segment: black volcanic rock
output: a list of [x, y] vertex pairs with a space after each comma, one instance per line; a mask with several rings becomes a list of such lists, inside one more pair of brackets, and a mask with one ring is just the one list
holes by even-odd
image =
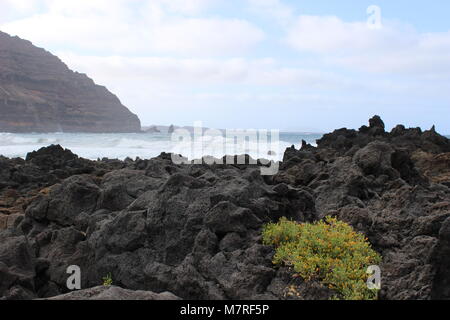
[[281, 172], [273, 178], [275, 183], [288, 182], [294, 187], [311, 188], [318, 216], [332, 215], [348, 223], [367, 236], [372, 245], [384, 258], [380, 266], [382, 271], [382, 289], [379, 296], [383, 299], [394, 300], [450, 299], [449, 282], [450, 261], [448, 257], [450, 252], [449, 238], [450, 196], [450, 140], [436, 133], [435, 128], [424, 132], [418, 128], [408, 129], [401, 125], [397, 126], [391, 133], [385, 133], [383, 123], [379, 116], [371, 119], [369, 127], [363, 126], [359, 131], [342, 129], [326, 135], [318, 141], [318, 147], [309, 151], [289, 149], [285, 156]]
[[385, 129], [385, 125], [383, 121], [380, 117], [380, 116], [377, 115], [373, 117], [369, 120], [369, 127], [372, 128], [380, 128], [384, 130]]
[[139, 119], [120, 103], [118, 98], [104, 87], [97, 85], [85, 75], [71, 71], [61, 60], [43, 49], [35, 47], [31, 42], [0, 32], [0, 132], [139, 132], [141, 128]]
[[[277, 298], [283, 295], [282, 289], [266, 289], [274, 279], [282, 283], [272, 265], [272, 249], [260, 244], [260, 230], [263, 224], [284, 216], [300, 221], [315, 220], [314, 200], [308, 190], [283, 185], [275, 186], [266, 184], [256, 166], [193, 165], [174, 165], [169, 155], [163, 154], [155, 159], [123, 162], [124, 168], [113, 168], [107, 161], [83, 163], [87, 166], [94, 166], [93, 174], [76, 174], [64, 179], [54, 179], [53, 186], [44, 189], [35, 181], [36, 192], [21, 193], [28, 198], [23, 207], [25, 214], [21, 219], [0, 228], [0, 239], [5, 239], [0, 245], [0, 252], [10, 257], [0, 268], [0, 278], [10, 279], [0, 290], [0, 295], [7, 299], [54, 296], [66, 293], [65, 285], [67, 264], [80, 266], [82, 271], [82, 288], [96, 287], [107, 273], [111, 273], [115, 284], [127, 289], [160, 292], [169, 291], [182, 298], [207, 299]], [[58, 146], [52, 146], [27, 155], [27, 160], [15, 165], [13, 159], [8, 167], [9, 173], [20, 166], [35, 168], [36, 172], [44, 176], [55, 170], [45, 159], [52, 154], [56, 164], [67, 166], [67, 175], [73, 173], [72, 168], [80, 159]], [[2, 244], [15, 241], [25, 242], [31, 261], [24, 273], [16, 274], [16, 250]], [[12, 283], [18, 276], [25, 283], [34, 279], [33, 284], [18, 290]], [[6, 200], [10, 198], [9, 187], [0, 191]], [[102, 168], [107, 168], [108, 174], [98, 175]]]
[[[316, 281], [306, 282], [293, 276], [291, 269], [272, 266], [274, 248], [262, 245], [261, 230], [263, 225], [284, 216], [299, 222], [315, 221], [329, 214], [349, 223], [368, 238], [374, 249], [382, 255], [382, 287], [380, 298], [389, 300], [450, 299], [450, 163], [449, 140], [439, 135], [434, 129], [427, 131], [397, 127], [394, 133], [382, 133], [381, 120], [374, 125], [357, 130], [340, 129], [320, 139], [317, 148], [306, 146], [299, 151], [292, 147], [286, 150], [279, 174], [262, 179], [258, 168], [251, 165], [174, 165], [168, 153], [149, 160], [93, 161], [82, 159], [58, 146], [51, 146], [30, 154], [26, 160], [0, 158], [0, 299], [23, 299], [52, 297], [66, 293], [67, 266], [78, 265], [82, 271], [82, 288], [88, 290], [59, 299], [84, 298], [94, 292], [104, 276], [111, 273], [114, 284], [128, 290], [140, 290], [159, 293], [168, 291], [183, 299], [286, 299], [286, 289], [294, 285], [301, 294], [300, 299], [328, 299], [333, 292]], [[103, 288], [96, 298], [109, 297], [121, 298], [122, 294], [111, 294]], [[141, 293], [121, 292], [130, 298]], [[53, 157], [54, 166], [47, 160]]]
[[412, 152], [418, 150], [423, 150], [427, 152], [431, 152], [435, 154], [440, 153], [450, 152], [450, 141], [445, 137], [437, 133], [434, 127], [431, 130], [423, 131], [419, 128], [410, 128], [406, 129], [403, 125], [398, 125], [389, 133], [385, 132], [384, 123], [380, 117], [376, 116], [369, 120], [370, 126], [363, 126], [358, 130], [343, 128], [334, 131], [334, 132], [324, 135], [321, 139], [317, 140], [318, 148], [342, 155], [352, 155], [361, 148], [365, 147], [370, 143], [376, 141], [383, 141], [387, 143], [394, 144], [398, 147], [402, 147], [407, 149]]

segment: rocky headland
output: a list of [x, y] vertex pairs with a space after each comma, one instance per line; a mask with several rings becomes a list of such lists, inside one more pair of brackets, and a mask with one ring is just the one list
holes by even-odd
[[31, 132], [92, 132], [96, 133], [125, 132], [140, 132], [141, 128], [140, 120], [124, 106], [120, 102], [118, 98], [102, 86], [97, 85], [86, 75], [71, 71], [59, 58], [44, 50], [35, 46], [31, 42], [0, 32], [0, 132], [12, 132], [16, 133]]
[[[450, 141], [432, 129], [425, 131], [398, 126], [390, 132], [386, 132], [382, 120], [374, 116], [368, 125], [356, 130], [341, 129], [322, 137], [316, 147], [303, 143], [302, 149], [287, 148], [279, 173], [271, 177], [262, 177], [258, 167], [250, 165], [174, 165], [168, 153], [153, 159], [88, 161], [59, 146], [51, 146], [29, 154], [25, 160], [0, 158], [0, 298], [5, 299], [34, 299], [39, 298], [68, 299], [110, 298], [139, 299], [328, 299], [333, 293], [319, 283], [293, 277], [289, 269], [272, 265], [274, 249], [261, 243], [261, 227], [284, 216], [302, 222], [311, 222], [330, 214], [348, 223], [367, 236], [374, 249], [383, 256], [380, 299], [450, 299]], [[66, 287], [67, 269], [71, 264], [81, 267], [82, 291], [70, 294]], [[102, 278], [108, 273], [118, 288], [101, 288]], [[289, 297], [286, 288], [296, 286], [299, 296]]]

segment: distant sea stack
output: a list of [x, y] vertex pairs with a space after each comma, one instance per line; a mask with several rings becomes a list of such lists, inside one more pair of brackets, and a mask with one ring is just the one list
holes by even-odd
[[71, 71], [59, 58], [44, 50], [34, 46], [31, 42], [0, 32], [0, 132], [24, 133], [29, 132], [89, 132], [93, 133], [134, 132], [140, 132], [141, 126], [139, 118], [122, 105], [118, 98], [104, 87], [95, 84], [93, 80], [83, 74]]

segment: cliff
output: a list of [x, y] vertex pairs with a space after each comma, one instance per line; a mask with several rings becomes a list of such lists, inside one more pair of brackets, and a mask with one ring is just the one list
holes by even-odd
[[86, 75], [71, 71], [59, 58], [40, 48], [35, 47], [31, 42], [0, 32], [0, 132], [105, 132], [140, 132], [140, 119], [119, 102], [118, 98], [102, 86], [97, 85]]

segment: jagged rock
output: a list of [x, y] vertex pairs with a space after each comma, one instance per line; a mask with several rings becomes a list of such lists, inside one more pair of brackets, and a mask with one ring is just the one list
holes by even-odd
[[61, 184], [57, 184], [50, 188], [48, 195], [38, 197], [35, 201], [33, 201], [27, 209], [26, 215], [37, 221], [45, 223], [52, 222], [56, 223], [62, 226], [69, 226], [74, 224], [78, 215], [84, 212], [89, 213], [94, 212], [97, 206], [97, 201], [100, 195], [100, 190], [90, 176], [74, 176], [67, 179]]
[[150, 127], [144, 131], [147, 133], [161, 133], [161, 132], [156, 126], [152, 126]]
[[391, 162], [392, 155], [394, 151], [388, 144], [380, 142], [372, 142], [365, 147], [359, 150], [355, 155], [353, 159], [356, 164], [360, 167], [364, 174], [369, 175], [379, 175], [383, 174], [392, 175], [396, 175], [393, 172]]
[[[384, 299], [428, 299], [432, 298], [449, 299], [448, 282], [450, 277], [446, 274], [450, 267], [448, 247], [445, 236], [447, 232], [445, 220], [450, 216], [450, 191], [447, 187], [449, 164], [447, 158], [449, 143], [448, 139], [436, 133], [435, 129], [423, 132], [419, 129], [407, 129], [403, 126], [398, 126], [390, 133], [373, 134], [373, 128], [384, 129], [381, 119], [373, 118], [369, 127], [362, 127], [358, 132], [345, 129], [338, 130], [319, 140], [317, 150], [312, 150], [316, 160], [308, 160], [323, 165], [319, 175], [322, 179], [309, 184], [315, 195], [316, 210], [320, 216], [331, 214], [349, 223], [368, 237], [374, 248], [382, 254], [384, 258], [381, 266], [383, 281], [380, 297]], [[296, 160], [300, 151], [289, 149], [285, 156], [289, 155], [282, 167], [282, 171], [273, 180], [291, 178], [312, 164]]]
[[441, 225], [438, 236], [439, 237], [439, 241], [436, 247], [433, 257], [434, 262], [437, 266], [436, 270], [436, 275], [434, 279], [433, 286], [433, 290], [431, 294], [431, 298], [436, 299], [449, 299], [450, 295], [450, 279], [448, 275], [448, 272], [450, 264], [450, 217], [447, 218]]
[[376, 116], [370, 120], [370, 127], [365, 126], [361, 127], [359, 131], [343, 128], [335, 131], [329, 134], [325, 134], [322, 138], [317, 141], [319, 152], [327, 149], [339, 155], [348, 155], [353, 156], [355, 152], [372, 142], [377, 141], [382, 141], [400, 148], [407, 149], [410, 153], [419, 150], [435, 153], [439, 153], [450, 152], [450, 141], [445, 137], [440, 135], [433, 130], [422, 132], [421, 128], [413, 128], [407, 129], [401, 125], [397, 126], [389, 133], [385, 132], [383, 120]]
[[[17, 224], [17, 229], [26, 234], [33, 251], [38, 252], [39, 267], [36, 267], [36, 287], [32, 292], [41, 298], [64, 293], [67, 266], [74, 264], [81, 266], [83, 287], [94, 287], [104, 275], [110, 272], [118, 284], [133, 290], [171, 291], [184, 298], [197, 299], [250, 298], [265, 294], [265, 288], [275, 275], [271, 261], [271, 249], [255, 247], [260, 237], [260, 228], [265, 222], [278, 220], [283, 215], [300, 221], [313, 220], [315, 213], [313, 197], [305, 190], [279, 185], [273, 187], [264, 183], [256, 167], [248, 165], [231, 166], [219, 165], [177, 166], [172, 164], [170, 155], [163, 154], [155, 159], [123, 162], [125, 169], [115, 164], [111, 167], [109, 161], [80, 163], [94, 168], [93, 174], [77, 175], [72, 166], [83, 160], [56, 145], [29, 155], [23, 165], [34, 167], [41, 174], [54, 171], [54, 167], [64, 168], [67, 175], [75, 174], [57, 183], [49, 188], [35, 194], [26, 207], [26, 218]], [[225, 252], [226, 270], [214, 276], [216, 266], [206, 263], [220, 252]], [[100, 169], [110, 171], [106, 174], [98, 175]], [[54, 164], [45, 159], [55, 158]]]
[[[35, 288], [34, 285], [35, 271], [34, 260], [35, 256], [33, 251], [32, 251], [27, 238], [19, 231], [8, 229], [9, 230], [0, 231], [0, 298], [3, 297], [7, 299], [11, 298], [22, 299], [26, 299], [32, 296]], [[20, 286], [23, 290], [20, 291], [23, 295], [18, 292]]]
[[443, 153], [436, 155], [431, 153], [427, 153], [422, 151], [418, 151], [413, 154], [412, 159], [418, 171], [419, 171], [432, 182], [444, 184], [450, 187], [450, 153]]
[[406, 130], [405, 126], [401, 125], [398, 125], [394, 128], [393, 128], [390, 134], [390, 135], [394, 137], [399, 136], [401, 136], [405, 134]]
[[11, 37], [5, 33], [0, 32], [0, 131], [7, 132], [139, 132], [141, 128], [139, 119], [120, 103], [118, 98], [104, 87], [97, 85], [85, 75], [70, 71], [68, 67], [55, 56], [44, 50], [34, 46], [29, 42], [16, 37]]
[[[110, 161], [106, 159], [95, 162], [81, 159], [59, 147], [45, 148], [31, 155], [25, 160], [0, 158], [0, 206], [9, 210], [21, 206], [26, 216], [7, 223], [6, 229], [0, 232], [0, 295], [7, 299], [45, 298], [66, 293], [67, 266], [75, 264], [82, 269], [82, 288], [96, 287], [105, 275], [111, 273], [114, 283], [126, 289], [159, 292], [169, 291], [184, 299], [295, 299], [286, 295], [286, 286], [296, 285], [303, 299], [328, 299], [333, 292], [316, 282], [306, 282], [292, 277], [292, 272], [285, 268], [274, 268], [272, 262], [274, 250], [261, 244], [261, 229], [264, 224], [284, 216], [299, 222], [314, 221], [328, 215], [336, 216], [367, 236], [374, 249], [383, 255], [381, 299], [450, 299], [448, 271], [450, 267], [449, 237], [450, 197], [447, 175], [450, 165], [447, 160], [449, 141], [435, 132], [401, 128], [392, 133], [382, 132], [381, 119], [358, 131], [341, 129], [320, 139], [317, 148], [287, 149], [277, 176], [263, 179], [255, 165], [174, 165], [168, 153], [149, 160]], [[58, 169], [65, 174], [54, 174]]]
[[377, 115], [373, 117], [369, 120], [369, 127], [372, 128], [380, 128], [384, 130], [385, 129], [385, 125], [383, 121], [380, 117], [380, 116]]

